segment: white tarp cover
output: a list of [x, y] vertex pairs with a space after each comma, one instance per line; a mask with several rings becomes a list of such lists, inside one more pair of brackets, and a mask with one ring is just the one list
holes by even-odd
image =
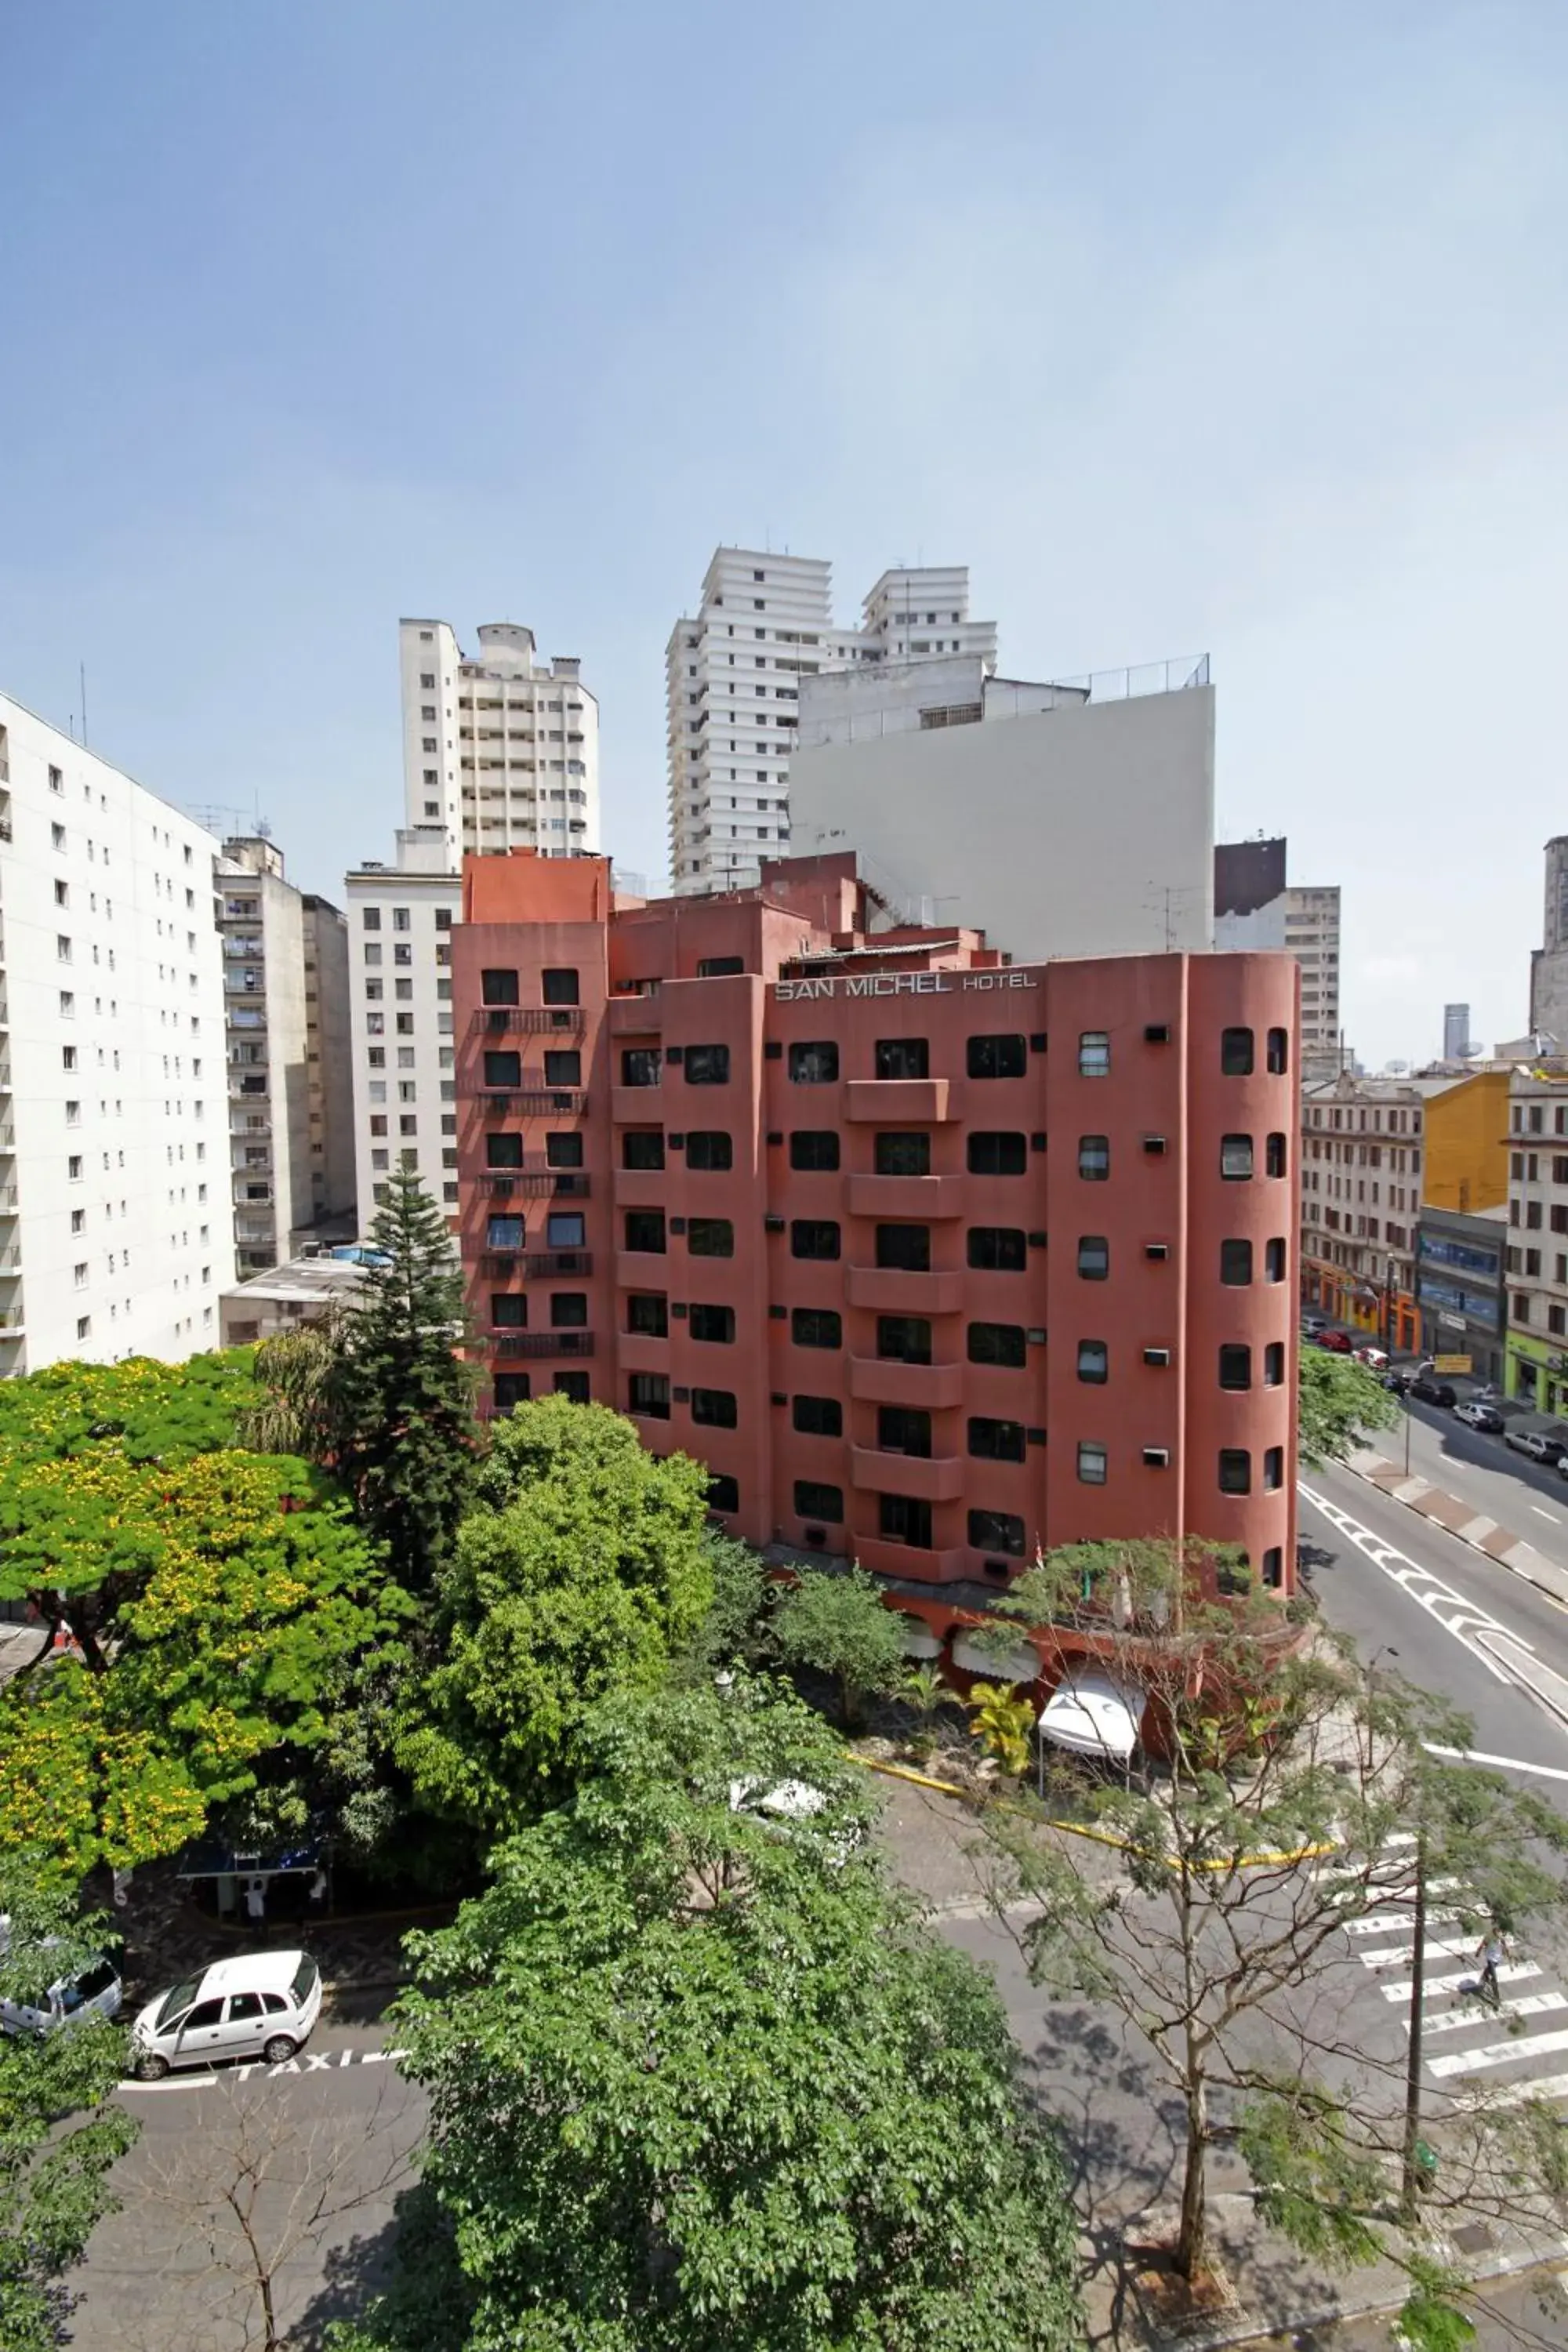
[[1063, 1679], [1048, 1701], [1038, 1724], [1041, 1734], [1061, 1747], [1083, 1754], [1125, 1759], [1136, 1747], [1146, 1695], [1139, 1688], [1121, 1684], [1106, 1674], [1083, 1670]]

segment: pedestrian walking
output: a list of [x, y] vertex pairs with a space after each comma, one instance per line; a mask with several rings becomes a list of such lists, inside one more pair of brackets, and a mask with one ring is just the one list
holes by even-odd
[[247, 1918], [251, 1923], [258, 1924], [265, 1920], [266, 1900], [264, 1882], [258, 1877], [252, 1877], [247, 1881], [245, 1891], [245, 1898]]
[[1501, 2000], [1498, 1971], [1507, 1958], [1506, 1941], [1495, 1926], [1483, 1940], [1477, 1953], [1482, 1963], [1478, 1990], [1482, 1999], [1489, 2001], [1494, 2009], [1500, 2009]]

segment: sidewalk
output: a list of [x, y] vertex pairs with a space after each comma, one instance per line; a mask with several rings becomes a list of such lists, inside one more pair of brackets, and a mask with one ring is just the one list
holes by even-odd
[[1542, 1556], [1527, 1540], [1459, 1498], [1451, 1496], [1419, 1475], [1409, 1475], [1368, 1447], [1351, 1454], [1344, 1466], [1379, 1489], [1547, 1593], [1552, 1599], [1568, 1606], [1568, 1572]]

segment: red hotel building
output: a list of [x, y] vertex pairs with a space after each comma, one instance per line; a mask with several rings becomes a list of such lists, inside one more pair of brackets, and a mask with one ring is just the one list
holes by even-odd
[[462, 1255], [494, 1409], [560, 1388], [633, 1414], [655, 1450], [684, 1449], [710, 1465], [715, 1512], [742, 1538], [848, 1556], [904, 1586], [994, 1588], [1044, 1546], [1125, 1533], [1193, 1533], [1243, 1546], [1264, 1581], [1289, 1591], [1294, 1581], [1297, 964], [1277, 953], [1159, 954], [1016, 966], [963, 929], [868, 930], [868, 896], [850, 856], [773, 863], [757, 890], [709, 899], [616, 901], [605, 859], [546, 860], [521, 851], [466, 860], [462, 921], [452, 932]]

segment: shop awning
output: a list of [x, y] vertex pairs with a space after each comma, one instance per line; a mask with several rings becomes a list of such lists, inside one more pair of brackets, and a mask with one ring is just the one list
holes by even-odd
[[1039, 1720], [1039, 1733], [1059, 1746], [1077, 1753], [1121, 1760], [1130, 1756], [1137, 1744], [1146, 1696], [1141, 1688], [1119, 1683], [1107, 1674], [1083, 1670], [1064, 1678], [1051, 1696]]

